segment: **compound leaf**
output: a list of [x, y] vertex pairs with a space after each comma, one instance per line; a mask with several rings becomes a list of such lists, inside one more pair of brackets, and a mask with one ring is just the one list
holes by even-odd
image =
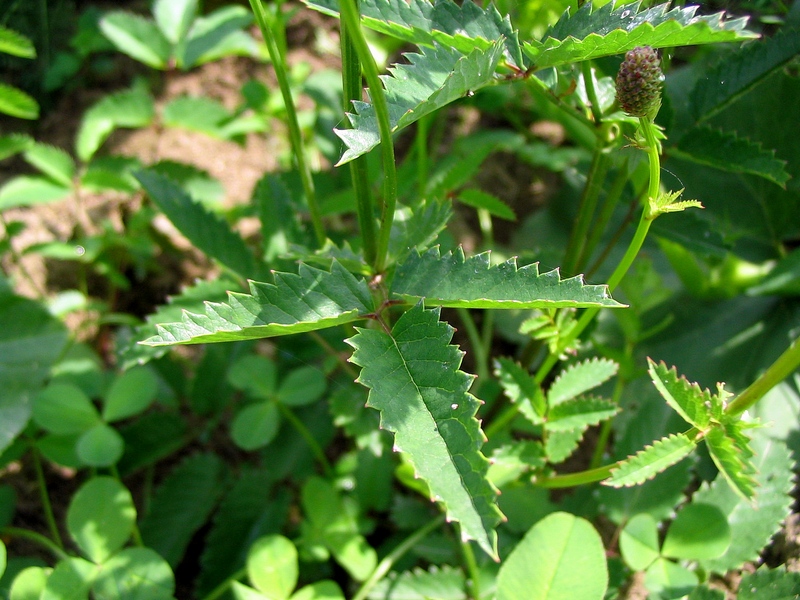
[[[358, 3], [363, 25], [385, 34], [414, 44], [432, 46], [436, 43], [453, 48], [466, 55], [476, 48], [486, 50], [494, 41], [504, 39], [506, 60], [520, 68], [524, 65], [516, 31], [512, 27], [508, 16], [502, 16], [493, 4], [484, 9], [476, 2], [465, 2], [460, 5], [455, 2], [438, 0], [432, 2], [425, 0], [364, 0]], [[338, 16], [338, 0], [304, 0], [305, 4], [311, 8], [333, 16]]]
[[510, 309], [601, 306], [606, 307], [623, 307], [610, 297], [606, 285], [586, 285], [581, 276], [561, 280], [558, 270], [540, 274], [536, 263], [519, 268], [513, 258], [499, 265], [491, 266], [488, 252], [466, 259], [462, 248], [441, 256], [439, 248], [435, 247], [421, 255], [415, 250], [397, 270], [390, 289], [393, 293], [408, 300], [425, 299], [426, 305], [472, 308], [506, 308]]
[[226, 303], [205, 302], [205, 315], [183, 311], [180, 322], [156, 325], [158, 334], [143, 342], [150, 345], [188, 344], [255, 339], [316, 330], [354, 321], [371, 312], [372, 300], [366, 282], [357, 279], [334, 260], [330, 272], [300, 264], [298, 274], [275, 272], [274, 276], [275, 284], [250, 282], [250, 294], [230, 292]]
[[700, 561], [704, 570], [722, 573], [738, 568], [747, 561], [757, 560], [761, 551], [769, 542], [772, 536], [778, 532], [784, 519], [790, 514], [793, 501], [791, 494], [793, 487], [793, 461], [785, 442], [768, 437], [766, 430], [757, 430], [752, 443], [756, 455], [754, 462], [757, 487], [755, 495], [751, 501], [745, 500], [731, 486], [727, 479], [719, 476], [709, 484], [703, 484], [694, 496], [693, 501], [711, 504], [719, 507], [727, 517], [732, 533], [732, 543], [721, 557]]
[[627, 52], [637, 46], [645, 45], [657, 48], [736, 41], [754, 38], [756, 34], [745, 29], [747, 18], [725, 20], [723, 12], [705, 16], [696, 16], [697, 6], [679, 7], [669, 10], [669, 2], [639, 12], [641, 2], [635, 2], [614, 8], [614, 3], [609, 3], [593, 11], [593, 3], [586, 3], [573, 16], [567, 11], [556, 24], [552, 26], [541, 40], [524, 43], [523, 50], [532, 60], [538, 69]]
[[565, 431], [585, 428], [599, 423], [614, 416], [620, 410], [618, 405], [609, 400], [592, 397], [580, 397], [568, 400], [553, 407], [549, 410], [546, 426], [547, 431]]
[[549, 406], [553, 407], [565, 401], [576, 397], [581, 394], [602, 384], [616, 374], [618, 369], [618, 364], [611, 360], [600, 358], [594, 358], [571, 365], [560, 373], [549, 389], [547, 397]]
[[642, 483], [683, 459], [694, 450], [696, 443], [683, 434], [674, 434], [661, 439], [620, 463], [611, 473], [610, 477], [601, 483], [613, 487], [628, 487]]
[[260, 270], [254, 254], [239, 235], [233, 231], [227, 223], [194, 200], [174, 181], [154, 171], [143, 170], [136, 173], [136, 177], [150, 197], [180, 231], [198, 248], [244, 278], [257, 276]]
[[[386, 92], [391, 130], [396, 132], [413, 123], [422, 117], [492, 82], [503, 48], [501, 41], [497, 41], [484, 50], [476, 49], [466, 56], [454, 49], [438, 45], [432, 48], [421, 48], [421, 54], [409, 53], [403, 55], [411, 64], [397, 64], [389, 69], [391, 74], [382, 78]], [[347, 147], [338, 164], [343, 164], [366, 153], [380, 143], [378, 122], [371, 104], [354, 100], [353, 105], [355, 112], [347, 114], [353, 129], [334, 129], [335, 133], [342, 139]]]
[[648, 372], [653, 382], [661, 395], [666, 401], [685, 421], [703, 431], [710, 425], [711, 413], [711, 408], [717, 400], [707, 389], [703, 390], [695, 383], [690, 383], [683, 377], [678, 378], [676, 368], [668, 369], [663, 362], [657, 364], [648, 357]]
[[433, 499], [444, 504], [449, 519], [460, 521], [463, 539], [474, 539], [490, 556], [497, 557], [495, 527], [503, 517], [496, 505], [496, 491], [486, 478], [488, 461], [479, 450], [484, 438], [475, 414], [480, 402], [468, 393], [473, 378], [459, 369], [463, 353], [450, 343], [454, 329], [439, 320], [439, 309], [427, 310], [419, 304], [399, 317], [390, 335], [382, 331], [362, 329], [347, 342], [355, 348], [351, 361], [363, 368], [358, 381], [370, 389], [367, 405], [381, 411], [381, 426], [395, 434], [395, 449], [405, 453], [419, 476], [429, 485]]
[[738, 173], [750, 173], [764, 178], [784, 187], [791, 176], [786, 170], [786, 161], [776, 158], [774, 150], [764, 149], [760, 143], [753, 142], [746, 138], [741, 138], [734, 132], [727, 132], [707, 127], [696, 127], [685, 134], [670, 151], [674, 156], [727, 171]]

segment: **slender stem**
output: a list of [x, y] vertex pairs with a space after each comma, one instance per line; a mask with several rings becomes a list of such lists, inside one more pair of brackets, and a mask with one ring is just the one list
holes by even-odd
[[31, 442], [31, 452], [33, 459], [34, 468], [41, 499], [42, 507], [50, 534], [55, 544], [60, 550], [64, 551], [64, 545], [54, 515], [48, 493], [46, 481], [38, 448]]
[[484, 346], [482, 337], [469, 310], [465, 308], [457, 308], [456, 310], [468, 336], [475, 360], [475, 365], [478, 382], [483, 383], [489, 379], [488, 354]]
[[627, 169], [628, 162], [626, 158], [620, 167], [612, 183], [597, 219], [593, 223], [592, 230], [578, 260], [582, 271], [594, 252], [618, 204], [627, 183], [629, 175]]
[[594, 83], [594, 78], [591, 60], [582, 61], [581, 65], [585, 89], [590, 103], [590, 107], [595, 123], [599, 126], [602, 122], [602, 112]]
[[575, 275], [580, 266], [579, 261], [583, 251], [589, 229], [592, 223], [596, 208], [611, 161], [608, 149], [598, 141], [579, 206], [577, 221], [572, 231], [564, 260], [562, 264], [562, 271], [569, 276]]
[[[600, 467], [603, 460], [604, 455], [612, 429], [612, 419], [608, 419], [602, 423], [595, 448], [590, 464], [591, 469]], [[622, 376], [618, 376], [615, 382], [615, 386], [612, 396], [612, 402], [618, 406], [626, 382]], [[633, 343], [627, 342], [625, 355], [630, 358], [632, 354], [634, 347]]]
[[[370, 265], [374, 265], [377, 255], [377, 238], [375, 228], [374, 207], [369, 185], [366, 156], [361, 156], [350, 162], [349, 166], [356, 202], [357, 213], [365, 262]], [[340, 41], [342, 61], [343, 107], [345, 112], [352, 110], [352, 101], [361, 100], [362, 88], [361, 65], [350, 35], [350, 31], [345, 21], [341, 19], [340, 26]]]
[[277, 404], [283, 417], [300, 433], [319, 462], [327, 478], [334, 478], [335, 474], [320, 445], [302, 421], [286, 406], [279, 402]]
[[418, 120], [414, 144], [416, 154], [417, 176], [417, 188], [420, 201], [423, 198], [427, 184], [429, 167], [428, 144], [428, 134], [430, 127], [431, 119], [431, 115], [427, 115]]
[[215, 600], [221, 596], [230, 588], [234, 581], [237, 581], [244, 577], [247, 573], [247, 568], [243, 567], [238, 571], [231, 575], [218, 585], [208, 594], [202, 600]]
[[375, 273], [382, 273], [386, 267], [390, 235], [397, 201], [397, 177], [393, 143], [387, 101], [378, 73], [377, 66], [361, 30], [359, 16], [354, 0], [340, 0], [340, 16], [350, 34], [350, 38], [357, 54], [368, 86], [380, 133], [383, 170], [383, 200], [381, 206], [380, 228], [378, 234], [377, 256], [374, 265]]
[[469, 541], [461, 541], [461, 547], [469, 576], [467, 583], [467, 597], [476, 600], [480, 600], [480, 582], [478, 565], [471, 545]]
[[51, 540], [45, 536], [37, 532], [15, 527], [4, 527], [0, 529], [0, 535], [4, 537], [8, 536], [13, 537], [23, 538], [34, 542], [46, 549], [55, 557], [59, 560], [64, 560], [71, 557]]
[[541, 487], [550, 489], [572, 487], [600, 481], [609, 477], [612, 469], [617, 466], [617, 462], [613, 464], [604, 466], [580, 472], [553, 476], [535, 480], [534, 485]]
[[415, 532], [396, 547], [378, 564], [373, 572], [353, 597], [352, 600], [365, 600], [369, 593], [382, 578], [385, 577], [392, 567], [402, 556], [427, 535], [445, 522], [445, 516], [441, 515]]
[[285, 106], [290, 140], [294, 156], [297, 164], [317, 243], [320, 247], [324, 244], [326, 237], [316, 196], [311, 172], [307, 161], [297, 114], [289, 82], [285, 58], [278, 44], [272, 29], [275, 25], [275, 19], [264, 7], [261, 0], [249, 0], [257, 23], [261, 31], [268, 49]]
[[800, 366], [800, 338], [794, 340], [775, 362], [733, 401], [727, 406], [726, 413], [733, 416], [739, 415], [750, 408], [759, 400], [773, 387], [784, 379]]

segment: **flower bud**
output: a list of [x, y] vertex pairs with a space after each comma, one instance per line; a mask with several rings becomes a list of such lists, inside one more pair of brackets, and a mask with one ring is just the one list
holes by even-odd
[[660, 106], [661, 88], [664, 78], [660, 65], [660, 60], [655, 50], [648, 46], [634, 48], [627, 52], [619, 70], [616, 81], [617, 100], [624, 111], [632, 116], [639, 117], [654, 116]]

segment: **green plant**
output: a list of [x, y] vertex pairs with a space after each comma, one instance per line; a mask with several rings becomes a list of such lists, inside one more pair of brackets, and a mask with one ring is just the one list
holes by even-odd
[[[615, 597], [640, 570], [652, 598], [717, 598], [709, 578], [755, 561], [790, 511], [793, 463], [789, 446], [799, 394], [790, 379], [799, 365], [797, 279], [797, 190], [789, 135], [774, 138], [776, 111], [763, 111], [752, 130], [740, 129], [741, 115], [765, 108], [763, 81], [789, 99], [798, 82], [786, 69], [798, 52], [796, 13], [771, 37], [758, 41], [744, 19], [696, 15], [697, 7], [584, 5], [553, 22], [543, 36], [525, 40], [494, 7], [419, 0], [307, 0], [309, 7], [341, 18], [343, 96], [350, 126], [335, 131], [345, 146], [339, 165], [350, 163], [346, 202], [317, 190], [341, 190], [338, 176], [311, 172], [288, 77], [281, 16], [250, 0], [283, 95], [296, 172], [266, 175], [253, 192], [253, 213], [261, 218], [261, 243], [244, 240], [164, 169], [137, 169], [136, 182], [192, 243], [224, 268], [220, 278], [190, 287], [137, 328], [119, 355], [125, 366], [150, 361], [160, 385], [158, 408], [147, 411], [143, 395], [116, 402], [129, 408], [108, 416], [111, 393], [97, 385], [69, 404], [62, 401], [67, 388], [75, 398], [75, 356], [62, 356], [54, 368], [65, 373], [36, 397], [32, 420], [41, 428], [65, 427], [80, 438], [120, 417], [135, 417], [112, 436], [123, 440], [124, 452], [107, 464], [92, 463], [120, 478], [142, 471], [148, 479], [162, 459], [194, 446], [148, 497], [137, 529], [129, 502], [117, 527], [100, 528], [101, 545], [67, 525], [84, 558], [66, 557], [59, 542], [42, 540], [59, 559], [52, 575], [40, 570], [28, 575], [44, 591], [71, 584], [105, 598], [108, 573], [133, 582], [142, 561], [158, 575], [112, 597], [173, 593], [171, 573], [186, 557], [190, 541], [208, 526], [195, 595], [204, 598], [587, 598]], [[563, 181], [558, 201], [526, 217], [510, 244], [498, 243], [493, 216], [515, 218], [515, 212], [497, 195], [477, 189], [476, 173], [497, 149], [527, 164], [559, 173]], [[444, 108], [455, 103], [507, 118], [508, 129], [467, 134], [440, 161], [435, 157], [445, 132]], [[381, 79], [362, 32], [364, 26], [419, 47]], [[477, 213], [481, 251], [469, 256], [448, 231], [456, 199]], [[655, 48], [714, 45], [668, 73], [663, 87]], [[529, 124], [538, 117], [555, 121], [575, 145], [557, 148], [530, 135]], [[748, 584], [798, 594], [798, 578], [777, 569], [750, 574]], [[173, 345], [208, 344], [195, 366], [165, 353]], [[645, 63], [645, 87], [631, 103], [626, 82], [636, 61]], [[406, 160], [397, 161], [392, 135], [417, 124]], [[459, 323], [477, 379], [465, 372], [449, 319]], [[328, 207], [343, 202], [358, 222], [357, 234]], [[228, 462], [219, 431], [248, 457]], [[120, 553], [140, 551], [127, 567], [107, 567]], [[116, 479], [95, 475], [86, 486], [122, 487]], [[674, 176], [696, 201], [665, 188]], [[548, 496], [553, 488], [578, 488], [569, 496]], [[614, 534], [601, 536], [597, 522], [611, 524]], [[362, 101], [361, 74], [369, 87], [369, 102]], [[732, 49], [713, 49], [720, 42], [744, 42]], [[9, 444], [28, 422], [22, 414]], [[366, 155], [378, 146], [380, 165]], [[101, 415], [90, 402], [105, 399]], [[580, 272], [606, 283], [588, 284]]]
[[[26, 119], [37, 119], [39, 115], [39, 106], [34, 98], [22, 91], [4, 83], [0, 87], [0, 112], [16, 117]], [[32, 59], [36, 57], [36, 52], [34, 46], [28, 38], [13, 30], [0, 26], [0, 52], [17, 57]]]

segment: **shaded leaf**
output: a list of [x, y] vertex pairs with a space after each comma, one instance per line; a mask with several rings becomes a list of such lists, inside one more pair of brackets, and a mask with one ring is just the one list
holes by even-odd
[[796, 598], [800, 595], [800, 573], [785, 571], [785, 565], [771, 570], [762, 565], [756, 572], [743, 574], [739, 587], [738, 600], [790, 600]]
[[696, 127], [681, 137], [676, 146], [670, 148], [670, 153], [682, 159], [736, 173], [749, 173], [765, 178], [783, 187], [791, 177], [786, 170], [786, 161], [776, 158], [774, 150], [765, 150], [760, 144], [737, 136], [736, 132], [726, 132], [708, 127]]
[[619, 365], [613, 361], [602, 358], [593, 358], [578, 363], [572, 364], [559, 374], [549, 389], [547, 396], [548, 404], [552, 407], [577, 396], [602, 384], [616, 374]]
[[241, 6], [229, 5], [220, 8], [205, 16], [199, 17], [195, 20], [186, 37], [186, 46], [180, 61], [184, 69], [216, 59], [228, 54], [255, 54], [257, 46], [250, 36], [240, 30], [253, 22], [252, 12]]
[[221, 481], [224, 476], [223, 462], [213, 454], [199, 454], [187, 458], [172, 471], [156, 490], [150, 503], [148, 512], [141, 521], [140, 526], [141, 535], [146, 545], [159, 553], [173, 568], [180, 562], [193, 535], [206, 521], [216, 503], [221, 490]]
[[621, 462], [611, 471], [611, 476], [601, 483], [613, 487], [627, 487], [642, 483], [680, 461], [691, 453], [696, 448], [696, 443], [683, 434], [673, 434], [654, 442], [651, 446], [647, 446], [636, 454]]
[[13, 134], [0, 136], [0, 160], [3, 160], [26, 150], [32, 147], [35, 143], [33, 138], [25, 134], [13, 133]]
[[389, 249], [390, 254], [398, 263], [404, 260], [413, 249], [421, 252], [429, 248], [436, 240], [440, 232], [444, 230], [453, 215], [451, 202], [432, 199], [426, 199], [413, 208], [407, 207], [400, 208], [396, 211], [392, 224]]
[[151, 548], [125, 548], [102, 565], [92, 586], [93, 596], [97, 598], [113, 598], [117, 600], [171, 600], [175, 591], [175, 582], [173, 573], [168, 563]]
[[731, 542], [731, 531], [725, 515], [717, 506], [696, 502], [691, 502], [683, 507], [669, 526], [662, 548], [661, 554], [666, 557], [688, 560], [699, 560], [719, 557], [726, 551]]
[[593, 10], [593, 3], [586, 3], [571, 16], [568, 11], [552, 26], [541, 40], [526, 42], [522, 48], [539, 69], [606, 56], [624, 53], [638, 46], [649, 46], [653, 48], [672, 47], [751, 39], [758, 35], [745, 29], [748, 18], [726, 20], [724, 11], [706, 16], [696, 16], [697, 6], [679, 7], [669, 10], [669, 2], [640, 11], [640, 1], [615, 7], [613, 2]]
[[[608, 584], [608, 573], [603, 543], [598, 533], [589, 521], [564, 512], [558, 512], [547, 516], [531, 528], [503, 563], [497, 576], [497, 600], [553, 600], [565, 598], [585, 600], [602, 600]], [[581, 573], [576, 578], [576, 569]]]
[[535, 424], [540, 422], [546, 411], [546, 406], [543, 394], [534, 377], [518, 363], [506, 358], [499, 358], [495, 372], [506, 394], [512, 402], [519, 405], [522, 413]]
[[[467, 54], [476, 48], [485, 49], [494, 41], [504, 39], [506, 60], [520, 68], [524, 66], [516, 32], [512, 27], [508, 16], [502, 16], [492, 4], [483, 10], [476, 2], [465, 2], [460, 5], [450, 1], [406, 0], [364, 0], [358, 3], [363, 25], [380, 32], [415, 44], [432, 46], [437, 43]], [[305, 5], [329, 15], [338, 16], [338, 2], [334, 0], [304, 0]]]
[[365, 281], [357, 279], [334, 261], [330, 273], [300, 263], [298, 274], [274, 273], [275, 284], [250, 282], [251, 295], [229, 292], [227, 303], [205, 303], [205, 315], [183, 311], [181, 322], [155, 325], [159, 334], [143, 342], [152, 345], [162, 345], [255, 339], [316, 330], [354, 321], [371, 312], [372, 300]]
[[[397, 64], [390, 69], [390, 76], [382, 76], [388, 105], [390, 126], [393, 133], [398, 131], [446, 105], [491, 83], [502, 52], [501, 42], [496, 42], [485, 50], [476, 49], [466, 56], [451, 48], [437, 45], [433, 48], [421, 48], [421, 54], [403, 54], [410, 64]], [[353, 129], [334, 129], [335, 133], [341, 138], [347, 147], [338, 164], [343, 164], [366, 153], [380, 143], [378, 124], [372, 104], [353, 100], [354, 113], [346, 113]]]
[[497, 217], [511, 221], [516, 221], [516, 216], [513, 210], [504, 202], [494, 195], [475, 189], [465, 189], [458, 193], [458, 200], [463, 203], [478, 209], [482, 209]]
[[234, 232], [227, 223], [195, 201], [176, 183], [164, 176], [149, 170], [141, 170], [135, 175], [151, 198], [181, 232], [198, 248], [212, 258], [218, 261], [244, 278], [258, 276], [261, 270], [254, 255], [241, 236]]
[[628, 566], [637, 571], [644, 570], [660, 556], [657, 522], [652, 516], [646, 513], [640, 513], [631, 518], [622, 530], [619, 539], [619, 545], [621, 554]]
[[[752, 454], [746, 446], [742, 447], [741, 443], [727, 431], [716, 426], [706, 434], [705, 439], [708, 450], [714, 463], [734, 490], [745, 499], [752, 499], [755, 493], [756, 482], [753, 476], [754, 469], [749, 461]], [[726, 429], [735, 429], [741, 427], [741, 421], [727, 425]]]
[[439, 247], [435, 247], [421, 255], [417, 252], [412, 252], [404, 263], [398, 267], [391, 285], [391, 292], [410, 301], [424, 298], [427, 305], [438, 305], [448, 307], [483, 308], [539, 308], [604, 306], [609, 307], [623, 307], [610, 297], [606, 285], [586, 285], [581, 276], [561, 280], [558, 269], [540, 274], [537, 263], [518, 268], [515, 258], [498, 265], [490, 265], [488, 252], [466, 258], [461, 247], [440, 257]]
[[449, 519], [460, 521], [463, 539], [475, 539], [490, 556], [497, 556], [495, 527], [502, 517], [496, 505], [496, 491], [486, 478], [488, 462], [479, 450], [484, 437], [475, 415], [479, 402], [467, 392], [473, 378], [459, 369], [463, 353], [450, 344], [453, 328], [439, 321], [439, 310], [426, 310], [418, 305], [399, 317], [390, 335], [381, 331], [361, 329], [347, 342], [355, 348], [351, 361], [363, 368], [358, 381], [370, 389], [368, 405], [381, 411], [381, 426], [395, 434], [395, 449], [407, 455], [416, 472], [429, 486], [434, 500], [443, 502]]
[[465, 590], [466, 580], [464, 572], [447, 565], [440, 566], [433, 565], [426, 570], [416, 569], [399, 573], [393, 572], [379, 582], [371, 591], [367, 597], [371, 600], [425, 600], [433, 598], [440, 600], [466, 600]]
[[777, 34], [749, 44], [743, 45], [732, 53], [728, 53], [712, 68], [704, 68], [703, 75], [689, 94], [691, 101], [690, 107], [695, 121], [702, 121], [721, 111], [800, 53], [800, 36], [796, 27], [785, 26]]
[[669, 405], [688, 423], [703, 431], [709, 426], [713, 415], [712, 411], [714, 407], [720, 409], [719, 399], [715, 397], [706, 389], [701, 389], [699, 385], [689, 382], [683, 377], [678, 377], [676, 368], [668, 369], [663, 362], [657, 364], [648, 357], [648, 373], [659, 392]]
[[754, 461], [757, 470], [755, 477], [757, 483], [756, 494], [752, 501], [745, 500], [733, 489], [724, 477], [719, 476], [710, 484], [704, 483], [694, 496], [693, 501], [716, 505], [724, 512], [731, 527], [733, 542], [724, 555], [718, 558], [700, 561], [705, 570], [721, 573], [738, 568], [747, 561], [756, 560], [773, 535], [779, 531], [783, 521], [789, 514], [793, 500], [790, 494], [793, 488], [793, 461], [785, 443], [769, 437], [766, 430], [756, 430], [752, 444], [757, 456]]
[[585, 428], [599, 423], [614, 416], [620, 409], [613, 401], [592, 397], [580, 397], [565, 401], [553, 407], [549, 410], [545, 428], [549, 431], [564, 431]]

